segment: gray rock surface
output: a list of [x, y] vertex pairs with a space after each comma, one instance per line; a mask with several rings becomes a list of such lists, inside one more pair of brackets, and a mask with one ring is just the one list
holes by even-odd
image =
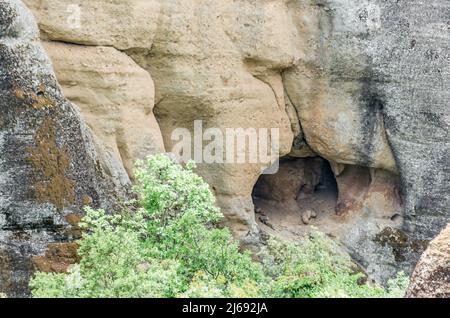
[[381, 107], [388, 138], [398, 165], [406, 198], [406, 229], [421, 238], [432, 239], [450, 220], [450, 101], [450, 1], [416, 1], [374, 1], [382, 9], [381, 22], [381, 30], [367, 46], [373, 72], [371, 88], [382, 102]]
[[82, 206], [86, 204], [113, 209], [116, 198], [125, 195], [125, 187], [121, 193], [116, 192], [111, 181], [99, 164], [90, 134], [83, 122], [77, 109], [65, 99], [56, 80], [49, 60], [39, 42], [37, 26], [33, 17], [20, 0], [1, 0], [0, 5], [0, 292], [6, 293], [10, 296], [26, 296], [29, 276], [32, 271], [31, 258], [35, 255], [42, 254], [49, 242], [63, 242], [73, 238], [70, 228], [68, 216], [82, 213]]
[[414, 1], [373, 1], [374, 6], [380, 9], [379, 28], [370, 34], [365, 46], [368, 58], [368, 71], [371, 76], [367, 88], [370, 95], [366, 97], [369, 107], [378, 107], [378, 111], [382, 114], [387, 136], [400, 172], [405, 201], [405, 221], [403, 229], [411, 242], [415, 242], [404, 251], [404, 262], [408, 269], [415, 264], [419, 255], [414, 247], [419, 243], [434, 238], [450, 220], [450, 116], [450, 1], [428, 1], [416, 0]]

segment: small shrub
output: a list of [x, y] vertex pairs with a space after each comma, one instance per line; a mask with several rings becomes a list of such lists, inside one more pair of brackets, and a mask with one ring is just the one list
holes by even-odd
[[405, 295], [410, 281], [408, 276], [402, 271], [400, 272], [399, 272], [395, 278], [389, 280], [388, 283], [387, 293], [384, 296], [387, 298], [403, 298]]
[[233, 238], [228, 229], [219, 229], [213, 227], [223, 216], [215, 205], [215, 199], [208, 185], [197, 175], [193, 171], [195, 165], [191, 163], [185, 168], [173, 163], [170, 158], [163, 156], [152, 156], [145, 162], [138, 162], [136, 174], [138, 182], [136, 189], [141, 195], [143, 205], [148, 214], [147, 228], [148, 234], [146, 244], [156, 257], [163, 259], [174, 259], [180, 262], [182, 274], [189, 282], [198, 272], [215, 281], [221, 276], [225, 279], [226, 284], [230, 283], [239, 284], [249, 280], [260, 280], [263, 275], [261, 265], [253, 262], [249, 253], [240, 253], [238, 244]]

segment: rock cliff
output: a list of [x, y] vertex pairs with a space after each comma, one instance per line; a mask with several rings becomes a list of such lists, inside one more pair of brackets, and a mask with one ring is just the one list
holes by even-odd
[[113, 210], [117, 198], [126, 196], [127, 184], [117, 188], [113, 179], [106, 173], [97, 154], [90, 132], [81, 118], [78, 108], [65, 99], [56, 80], [50, 61], [40, 43], [38, 30], [32, 15], [20, 1], [7, 0], [0, 3], [0, 203], [0, 290], [11, 296], [22, 296], [27, 295], [29, 276], [32, 270], [32, 257], [44, 253], [49, 243], [58, 242], [62, 243], [70, 241], [77, 236], [70, 221], [82, 212], [83, 205], [101, 206]]
[[[23, 0], [38, 21], [40, 36], [65, 96], [80, 108], [81, 115], [62, 96], [47, 59], [38, 42], [33, 20], [18, 0], [1, 3], [1, 80], [0, 137], [15, 141], [0, 157], [0, 168], [18, 175], [15, 190], [6, 185], [4, 191], [28, 197], [35, 181], [29, 181], [30, 169], [42, 170], [41, 164], [17, 159], [50, 147], [61, 157], [57, 178], [67, 181], [58, 198], [49, 198], [54, 191], [41, 191], [55, 212], [72, 201], [73, 191], [80, 197], [86, 183], [94, 193], [95, 203], [107, 198], [100, 176], [110, 179], [111, 187], [125, 188], [133, 177], [132, 162], [148, 154], [171, 151], [177, 142], [171, 134], [179, 127], [194, 133], [194, 120], [202, 120], [203, 129], [252, 128], [279, 128], [281, 168], [276, 175], [260, 176], [267, 163], [199, 163], [198, 171], [211, 186], [226, 217], [226, 222], [243, 244], [259, 245], [262, 230], [294, 238], [309, 230], [310, 224], [342, 241], [354, 258], [377, 280], [384, 281], [400, 269], [410, 272], [428, 243], [450, 220], [450, 93], [449, 0], [384, 1], [380, 0], [146, 0]], [[9, 205], [14, 204], [17, 216], [26, 214], [39, 224], [49, 216], [35, 200], [22, 207], [22, 199], [1, 193], [0, 202], [0, 221], [12, 219]], [[45, 233], [35, 234], [45, 244], [57, 240]], [[301, 217], [312, 210], [318, 216], [305, 224]], [[32, 108], [13, 112], [14, 105], [28, 102]], [[2, 230], [18, 233], [26, 222], [11, 230], [7, 220]], [[16, 52], [14, 62], [8, 59], [8, 52]], [[10, 181], [3, 172], [0, 185]], [[14, 46], [18, 42], [28, 47], [20, 50]], [[18, 72], [22, 79], [18, 85], [14, 77]], [[39, 148], [39, 140], [50, 144]], [[78, 181], [89, 177], [92, 183]], [[43, 253], [41, 246], [32, 253]], [[12, 259], [6, 253], [2, 260]]]

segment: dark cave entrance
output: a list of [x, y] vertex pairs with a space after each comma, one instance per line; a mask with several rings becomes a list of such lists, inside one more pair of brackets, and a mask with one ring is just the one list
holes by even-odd
[[303, 234], [309, 229], [309, 225], [321, 226], [322, 223], [334, 223], [332, 219], [336, 217], [336, 206], [338, 198], [338, 185], [330, 163], [322, 157], [296, 158], [288, 156], [281, 158], [278, 172], [271, 175], [261, 175], [253, 189], [252, 197], [255, 208], [256, 219], [262, 230], [282, 232], [278, 234], [297, 235]]
[[323, 193], [327, 193], [332, 196], [337, 200], [338, 194], [338, 185], [330, 164], [327, 160], [323, 159], [322, 171], [321, 176], [319, 182], [320, 183], [316, 185], [314, 193], [318, 194]]

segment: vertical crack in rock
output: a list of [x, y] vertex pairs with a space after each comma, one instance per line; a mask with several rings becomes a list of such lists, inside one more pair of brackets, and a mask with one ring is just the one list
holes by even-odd
[[361, 121], [362, 129], [365, 133], [361, 141], [360, 146], [354, 151], [360, 154], [359, 155], [361, 159], [361, 164], [366, 165], [370, 167], [375, 165], [374, 158], [376, 157], [377, 137], [384, 134], [383, 119], [382, 113], [385, 102], [381, 92], [377, 90], [375, 74], [371, 69], [370, 62], [365, 71], [365, 75], [360, 79], [361, 83], [360, 101], [361, 105]]

